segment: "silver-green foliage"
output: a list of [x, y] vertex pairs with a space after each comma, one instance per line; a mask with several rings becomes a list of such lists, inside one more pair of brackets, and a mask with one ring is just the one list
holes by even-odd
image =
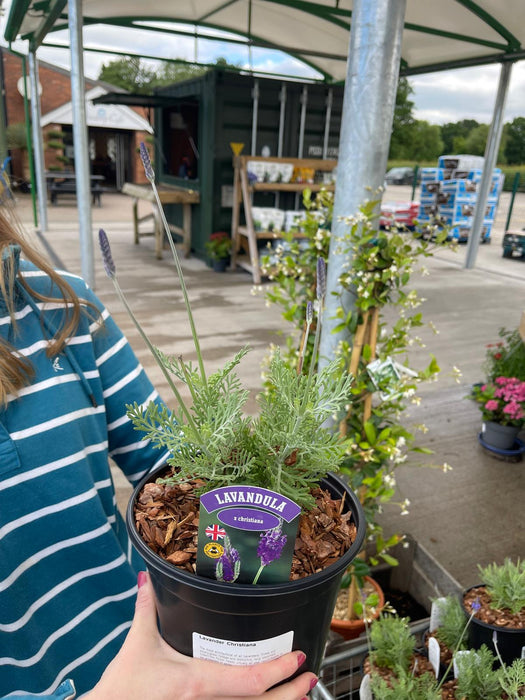
[[503, 690], [510, 700], [517, 700], [525, 694], [525, 659], [515, 659], [510, 666], [502, 666], [497, 672], [499, 682]]
[[371, 674], [370, 684], [374, 699], [377, 700], [441, 700], [441, 696], [436, 679], [431, 674], [426, 673], [418, 677], [406, 672], [401, 672], [399, 676], [389, 679], [388, 683], [377, 674]]
[[506, 558], [503, 564], [499, 565], [492, 563], [485, 567], [478, 566], [483, 582], [486, 586], [491, 598], [491, 607], [495, 609], [508, 609], [515, 615], [525, 608], [525, 561], [517, 560], [515, 564], [510, 558]]
[[438, 607], [440, 623], [438, 627], [435, 631], [436, 638], [451, 650], [464, 649], [468, 648], [466, 642], [461, 642], [459, 647], [457, 646], [459, 641], [463, 638], [463, 633], [467, 622], [467, 618], [459, 600], [456, 596], [446, 596], [433, 602]]
[[493, 667], [496, 658], [484, 644], [480, 649], [463, 652], [456, 657], [458, 672], [456, 697], [461, 698], [468, 698], [468, 700], [498, 700], [501, 696], [501, 686], [498, 678], [498, 674], [494, 672]]
[[242, 411], [249, 393], [242, 388], [234, 369], [247, 351], [242, 350], [223, 368], [203, 380], [196, 368], [178, 358], [169, 358], [157, 350], [158, 357], [168, 371], [188, 386], [192, 400], [191, 408], [185, 411], [175, 409], [172, 414], [152, 403], [145, 410], [137, 404], [126, 406], [135, 429], [141, 431], [159, 447], [166, 448], [173, 455], [168, 462], [177, 469], [173, 481], [201, 478], [206, 481], [205, 490], [234, 483], [247, 483], [271, 489], [291, 498], [304, 507], [312, 505], [311, 489], [328, 471], [337, 470], [345, 448], [337, 435], [322, 427], [327, 418], [343, 409], [350, 391], [351, 376], [341, 372], [338, 359], [311, 376], [299, 375], [276, 353], [272, 359], [267, 374], [268, 392], [259, 397], [260, 411], [258, 417], [245, 417]]
[[396, 616], [382, 616], [373, 622], [370, 628], [370, 641], [372, 648], [370, 655], [371, 662], [377, 667], [394, 669], [398, 675], [401, 671], [408, 672], [415, 647], [415, 639], [408, 626], [409, 619]]

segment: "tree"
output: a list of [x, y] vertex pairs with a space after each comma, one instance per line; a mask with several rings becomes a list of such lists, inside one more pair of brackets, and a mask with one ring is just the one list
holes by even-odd
[[505, 124], [504, 128], [505, 138], [504, 155], [508, 164], [520, 164], [525, 163], [525, 117], [517, 117], [512, 122]]
[[[159, 61], [157, 69], [148, 66], [140, 58], [134, 57], [121, 58], [102, 65], [98, 79], [104, 81], [133, 93], [146, 94], [153, 94], [153, 89], [199, 76], [206, 72], [207, 68], [182, 61]], [[238, 68], [232, 64], [228, 63], [226, 59], [221, 57], [216, 60], [216, 67]]]
[[483, 156], [484, 154], [489, 130], [489, 126], [486, 124], [480, 124], [472, 130], [465, 141], [465, 148], [467, 153], [474, 155]]
[[475, 119], [464, 119], [457, 122], [447, 123], [441, 126], [441, 137], [443, 141], [443, 152], [447, 154], [454, 154], [467, 152], [464, 149], [465, 140], [473, 129], [480, 125]]
[[406, 77], [400, 77], [397, 90], [393, 121], [393, 126], [390, 144], [390, 152], [389, 157], [393, 159], [400, 159], [407, 158], [411, 140], [411, 132], [414, 122], [413, 114], [414, 102], [409, 99], [410, 95], [413, 93], [413, 89]]
[[413, 123], [410, 132], [410, 145], [407, 153], [407, 157], [417, 162], [435, 160], [443, 153], [443, 142], [441, 138], [441, 131], [439, 125], [433, 125], [423, 120], [418, 120]]
[[147, 67], [143, 61], [139, 58], [131, 56], [111, 61], [107, 64], [103, 64], [99, 73], [98, 79], [131, 92], [143, 94], [151, 94], [151, 83], [155, 77], [156, 73], [153, 69]]

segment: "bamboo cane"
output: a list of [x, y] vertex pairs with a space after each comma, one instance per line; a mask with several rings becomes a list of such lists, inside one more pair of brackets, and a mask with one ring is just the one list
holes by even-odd
[[[358, 368], [366, 333], [368, 328], [369, 316], [369, 311], [365, 311], [362, 321], [356, 329], [349, 367], [349, 373], [354, 376], [356, 375]], [[339, 434], [342, 439], [347, 435], [347, 420], [350, 414], [350, 409], [339, 424]]]
[[[375, 359], [379, 324], [379, 308], [375, 307], [372, 311], [370, 326], [370, 333], [369, 344], [371, 352], [371, 360]], [[363, 424], [370, 419], [372, 407], [372, 392], [369, 392], [365, 398], [363, 413]]]

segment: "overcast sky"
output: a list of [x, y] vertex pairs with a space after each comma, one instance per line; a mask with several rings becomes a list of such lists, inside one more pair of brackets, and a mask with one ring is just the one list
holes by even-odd
[[[471, 118], [483, 123], [490, 123], [492, 116], [500, 69], [498, 65], [442, 72], [408, 78], [414, 90], [412, 98], [415, 103], [415, 117], [437, 124]], [[132, 51], [146, 55], [156, 55], [168, 58], [195, 59], [195, 43], [193, 38], [184, 38], [136, 30], [100, 26], [84, 28], [84, 45], [111, 47], [117, 50]], [[299, 62], [279, 52], [256, 49], [251, 52], [251, 64], [258, 69], [271, 73], [291, 74], [300, 77], [313, 77], [311, 70]], [[250, 67], [250, 57], [246, 47], [236, 47], [220, 42], [198, 41], [197, 58], [204, 62], [212, 62], [219, 56], [244, 67]], [[514, 64], [504, 117], [504, 121], [510, 121], [518, 116], [525, 116], [525, 60]], [[85, 75], [96, 79], [102, 64], [113, 60], [115, 56], [85, 52]], [[38, 49], [38, 58], [69, 69], [68, 50], [45, 48]], [[53, 42], [67, 42], [67, 32], [53, 34]], [[0, 36], [3, 40], [5, 17], [0, 22]], [[3, 0], [7, 16], [10, 0]], [[18, 48], [25, 51], [25, 47], [22, 43]]]

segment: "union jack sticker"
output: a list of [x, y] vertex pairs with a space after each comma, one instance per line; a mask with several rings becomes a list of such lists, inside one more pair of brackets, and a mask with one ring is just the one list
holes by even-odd
[[227, 533], [225, 529], [216, 524], [206, 527], [205, 532], [206, 536], [212, 540], [212, 541], [216, 541], [225, 537]]

